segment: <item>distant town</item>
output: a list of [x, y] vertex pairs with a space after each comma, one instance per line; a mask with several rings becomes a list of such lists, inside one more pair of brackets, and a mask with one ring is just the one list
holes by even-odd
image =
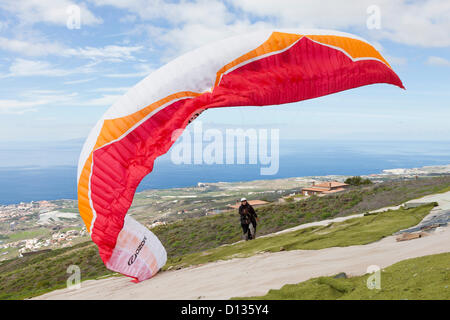
[[65, 247], [73, 245], [75, 239], [87, 236], [85, 228], [79, 223], [78, 212], [76, 208], [76, 201], [72, 200], [66, 200], [48, 201], [45, 200], [41, 201], [33, 201], [29, 203], [24, 203], [5, 205], [0, 205], [0, 226], [1, 230], [0, 243], [1, 255], [6, 257], [11, 250], [21, 256], [28, 253], [45, 249], [51, 249]]

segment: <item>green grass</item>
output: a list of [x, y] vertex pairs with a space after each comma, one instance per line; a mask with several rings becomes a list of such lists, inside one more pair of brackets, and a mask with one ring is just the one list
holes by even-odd
[[450, 190], [450, 186], [447, 187], [442, 189], [436, 192], [436, 194], [441, 193], [449, 192]]
[[43, 228], [37, 228], [39, 229], [34, 229], [29, 231], [25, 231], [14, 233], [9, 236], [8, 237], [8, 242], [12, 242], [25, 239], [36, 238], [40, 236], [45, 236], [49, 235], [51, 231], [49, 229]]
[[[2, 260], [5, 259], [12, 259], [17, 257], [19, 253], [19, 249], [17, 248], [2, 248], [4, 249], [0, 249], [0, 257]], [[4, 254], [2, 254], [6, 252], [8, 253]]]
[[294, 250], [298, 249], [313, 250], [334, 247], [343, 247], [353, 245], [362, 245], [377, 241], [398, 231], [418, 224], [430, 211], [437, 204], [433, 203], [412, 209], [401, 209], [372, 214], [358, 218], [354, 218], [341, 222], [330, 224], [326, 226], [310, 227], [270, 237], [258, 238], [252, 241], [240, 242], [233, 245], [223, 246], [199, 253], [195, 253], [182, 256], [169, 258], [168, 262], [164, 268], [174, 267], [178, 268], [220, 260], [225, 260], [237, 257], [247, 257], [262, 252], [274, 252], [286, 250]]
[[336, 279], [332, 277], [320, 277], [296, 284], [283, 286], [280, 290], [271, 290], [264, 296], [237, 298], [233, 299], [264, 300], [372, 300], [376, 299], [389, 300], [450, 300], [450, 253], [441, 253], [402, 261], [386, 268], [381, 271], [380, 282], [381, 289], [368, 289], [366, 284], [370, 274], [356, 277]]

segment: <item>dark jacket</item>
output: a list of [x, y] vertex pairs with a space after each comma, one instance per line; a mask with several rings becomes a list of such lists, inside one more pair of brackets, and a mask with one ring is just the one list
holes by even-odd
[[256, 221], [257, 215], [255, 211], [251, 205], [247, 203], [246, 205], [240, 205], [239, 210], [240, 217], [241, 221], [241, 224], [248, 224], [251, 222], [255, 227], [256, 225]]

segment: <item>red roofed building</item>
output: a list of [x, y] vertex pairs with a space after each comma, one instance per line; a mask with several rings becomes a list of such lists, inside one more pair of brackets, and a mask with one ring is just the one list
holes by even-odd
[[303, 188], [301, 193], [305, 196], [311, 195], [326, 194], [334, 193], [338, 192], [343, 191], [349, 186], [348, 184], [335, 181], [330, 181], [332, 182], [324, 182], [317, 184], [313, 183], [312, 187]]

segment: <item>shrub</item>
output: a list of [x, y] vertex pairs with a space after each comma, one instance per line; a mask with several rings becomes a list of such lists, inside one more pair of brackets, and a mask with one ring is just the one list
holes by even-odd
[[369, 185], [372, 184], [372, 181], [368, 179], [363, 179], [359, 176], [353, 176], [355, 177], [347, 178], [344, 182], [347, 184], [355, 186], [365, 185]]

